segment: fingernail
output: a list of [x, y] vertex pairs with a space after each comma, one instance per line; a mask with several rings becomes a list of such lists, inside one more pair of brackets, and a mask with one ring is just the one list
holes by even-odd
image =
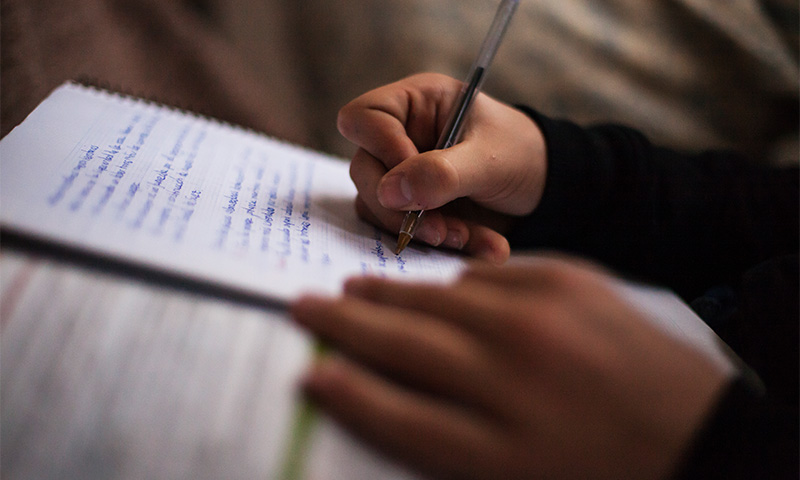
[[408, 179], [404, 176], [400, 176], [400, 189], [402, 196], [406, 202], [410, 202], [412, 198], [411, 188]]
[[447, 233], [446, 238], [444, 242], [444, 246], [455, 249], [460, 250], [463, 248], [464, 244], [463, 237], [460, 232], [453, 230], [449, 230]]
[[438, 230], [431, 225], [423, 222], [416, 228], [415, 237], [419, 240], [423, 242], [427, 243], [433, 246], [437, 246], [441, 244], [441, 237]]
[[411, 188], [407, 178], [401, 174], [386, 177], [379, 185], [377, 193], [379, 201], [384, 208], [395, 209], [406, 207], [411, 201]]
[[330, 385], [334, 384], [341, 375], [342, 366], [340, 361], [333, 354], [319, 359], [314, 362], [311, 367], [301, 378], [301, 385], [304, 390], [312, 392], [319, 392], [330, 387]]

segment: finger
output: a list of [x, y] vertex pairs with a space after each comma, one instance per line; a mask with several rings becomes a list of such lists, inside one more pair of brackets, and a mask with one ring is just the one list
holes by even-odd
[[490, 363], [484, 356], [484, 351], [474, 339], [445, 322], [411, 311], [378, 305], [355, 298], [328, 299], [305, 297], [292, 306], [292, 315], [296, 322], [310, 330], [335, 349], [363, 363], [374, 370], [383, 372], [414, 388], [474, 404], [486, 402], [486, 379], [492, 377], [486, 366]]
[[337, 120], [337, 127], [343, 136], [381, 161], [388, 169], [398, 164], [404, 159], [417, 153], [417, 148], [406, 131], [404, 118], [406, 114], [404, 104], [407, 100], [391, 93], [384, 93], [388, 86], [367, 93], [348, 104], [340, 110]]
[[[413, 310], [439, 318], [460, 328], [474, 337], [487, 352], [486, 358], [499, 358], [509, 353], [511, 348], [518, 353], [529, 350], [531, 342], [529, 336], [539, 336], [539, 326], [533, 319], [560, 315], [561, 305], [554, 301], [550, 291], [520, 288], [509, 284], [464, 276], [452, 285], [429, 285], [366, 277], [352, 278], [345, 283], [345, 291], [350, 295], [361, 297], [375, 303]], [[486, 269], [500, 269], [486, 265]], [[492, 381], [503, 381], [498, 377]]]
[[392, 225], [399, 225], [403, 214], [399, 212], [395, 212], [394, 218], [391, 218], [385, 222], [379, 218], [370, 210], [365, 201], [359, 194], [355, 201], [355, 205], [356, 211], [359, 217], [368, 222], [379, 227], [389, 230], [393, 230]]
[[[364, 219], [389, 231], [399, 232], [406, 211], [385, 208], [379, 202], [375, 193], [376, 187], [382, 177], [386, 172], [385, 168], [372, 154], [360, 148], [355, 154], [350, 164], [350, 175], [359, 193], [356, 202], [357, 213]], [[415, 234], [415, 239], [433, 246], [439, 246], [446, 237], [447, 228], [441, 214], [434, 212], [429, 212], [426, 216], [426, 221], [421, 223]]]
[[[423, 242], [435, 247], [441, 245], [443, 236], [440, 232], [448, 230], [441, 215], [435, 212], [431, 212], [426, 215], [428, 221], [419, 225], [413, 239], [414, 242]], [[401, 227], [402, 221], [407, 212], [393, 212], [387, 216], [386, 220], [378, 218], [367, 206], [365, 201], [358, 195], [355, 202], [356, 212], [362, 219], [385, 229], [390, 232], [399, 232]]]
[[377, 186], [377, 195], [381, 205], [389, 209], [426, 210], [440, 207], [458, 198], [469, 197], [479, 201], [483, 199], [502, 204], [502, 200], [496, 199], [497, 193], [505, 189], [505, 176], [499, 175], [495, 156], [484, 147], [479, 137], [472, 140], [466, 140], [450, 148], [442, 150], [431, 150], [405, 158], [403, 162], [390, 169]]
[[478, 470], [488, 473], [503, 455], [503, 445], [497, 432], [473, 413], [448, 403], [401, 388], [341, 358], [328, 357], [318, 362], [305, 378], [304, 390], [315, 403], [353, 433], [400, 461], [408, 463], [435, 477], [464, 478]]
[[[441, 245], [448, 248], [461, 251], [475, 258], [487, 261], [496, 265], [502, 264], [510, 257], [510, 247], [506, 238], [491, 228], [472, 221], [466, 221], [459, 217], [448, 216], [443, 209], [441, 217], [443, 221], [436, 224], [437, 235], [444, 235]], [[426, 222], [430, 223], [428, 219], [428, 212], [425, 212], [425, 218], [421, 219], [419, 229]]]
[[398, 210], [428, 210], [440, 207], [445, 204], [462, 196], [466, 196], [461, 180], [458, 164], [451, 161], [452, 151], [448, 150], [434, 150], [406, 158], [404, 162], [391, 169], [380, 181], [376, 191], [379, 202], [386, 208]]
[[[371, 154], [363, 149], [359, 149], [354, 155], [350, 165], [350, 176], [359, 192], [357, 197], [356, 204], [357, 213], [364, 219], [389, 231], [399, 232], [406, 211], [385, 208], [379, 202], [375, 193], [376, 187], [386, 170], [384, 166]], [[439, 246], [446, 237], [447, 227], [440, 213], [431, 212], [426, 215], [426, 221], [421, 223], [415, 233], [415, 240], [434, 246]]]
[[337, 126], [344, 137], [368, 151], [390, 168], [419, 151], [433, 148], [451, 105], [459, 92], [461, 84], [456, 80], [442, 75], [428, 74], [421, 74], [375, 89], [360, 96], [346, 105], [340, 110], [337, 120]]
[[[441, 246], [463, 252], [477, 259], [484, 260], [494, 265], [503, 265], [510, 256], [510, 246], [505, 236], [486, 226], [472, 222], [466, 222], [460, 218], [446, 216], [437, 211], [429, 211], [424, 213], [424, 218], [419, 223], [414, 236], [414, 241], [419, 241], [434, 246]], [[392, 232], [399, 231], [406, 212], [387, 211], [381, 212], [384, 218], [379, 218], [368, 206], [366, 201], [359, 195], [355, 201], [355, 206], [358, 216], [366, 221]]]
[[[470, 146], [460, 145], [444, 151], [434, 151], [418, 156], [420, 144], [424, 150], [430, 149], [439, 127], [441, 113], [455, 98], [460, 88], [460, 82], [447, 77], [432, 75], [419, 75], [373, 90], [355, 99], [340, 110], [337, 123], [342, 134], [372, 156], [374, 161], [390, 172], [383, 180], [384, 186], [378, 185], [378, 198], [384, 208], [396, 210], [429, 210], [440, 206], [460, 196], [469, 196], [477, 188], [490, 188], [481, 172], [485, 170], [486, 159], [474, 152], [482, 142], [467, 142]], [[456, 156], [453, 161], [448, 156]]]
[[[488, 261], [491, 265], [500, 265], [505, 263], [509, 259], [511, 250], [509, 243], [505, 236], [486, 226], [476, 223], [467, 222], [466, 225], [468, 233], [462, 250], [469, 255], [475, 258]], [[448, 223], [448, 239], [450, 234], [454, 229]]]
[[499, 286], [509, 291], [517, 291], [528, 292], [544, 289], [569, 289], [586, 288], [591, 284], [597, 284], [603, 272], [597, 265], [587, 260], [552, 252], [544, 252], [532, 256], [521, 258], [516, 258], [501, 268], [495, 268], [477, 263], [471, 264], [469, 268], [462, 272], [461, 281], [473, 281], [489, 283]]
[[[508, 258], [510, 251], [507, 240], [500, 234], [475, 222], [466, 222], [456, 217], [447, 217], [436, 211], [427, 211], [415, 233], [415, 240], [434, 246], [443, 245], [495, 263], [502, 263]], [[389, 231], [399, 231], [405, 212], [386, 208], [380, 203], [374, 192], [386, 172], [385, 166], [367, 151], [360, 148], [354, 155], [350, 167], [350, 175], [359, 193], [356, 205], [357, 211], [362, 218]], [[468, 214], [470, 210], [460, 205], [451, 211], [463, 210]]]
[[359, 213], [369, 212], [365, 219], [377, 225], [387, 229], [398, 230], [402, 221], [403, 216], [401, 212], [385, 208], [379, 204], [376, 194], [377, 186], [381, 179], [387, 171], [386, 167], [376, 158], [364, 149], [358, 149], [351, 160], [349, 171], [350, 176], [357, 190], [361, 205], [357, 206]]
[[489, 284], [462, 282], [456, 286], [407, 282], [369, 277], [355, 277], [345, 283], [344, 289], [347, 294], [381, 305], [401, 308], [438, 318], [462, 329], [479, 339], [497, 337], [497, 330], [502, 330], [502, 319], [509, 316], [512, 308], [505, 293]]

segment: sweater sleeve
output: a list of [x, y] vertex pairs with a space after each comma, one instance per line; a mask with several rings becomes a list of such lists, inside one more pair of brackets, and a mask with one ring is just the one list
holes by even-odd
[[730, 152], [707, 152], [690, 155], [655, 147], [639, 132], [622, 126], [604, 125], [584, 129], [572, 123], [548, 118], [530, 109], [525, 110], [543, 130], [548, 152], [548, 174], [544, 193], [537, 211], [519, 221], [508, 238], [514, 248], [554, 248], [593, 258], [627, 275], [669, 286], [689, 301], [713, 286], [726, 283], [736, 292], [737, 307], [716, 332], [758, 373], [766, 392], [751, 387], [744, 376], [731, 383], [691, 443], [675, 475], [678, 479], [721, 478], [798, 478], [798, 276], [798, 227], [800, 198], [797, 168], [779, 169], [756, 165]]
[[615, 125], [605, 125], [583, 128], [566, 121], [550, 119], [531, 109], [520, 107], [539, 125], [547, 142], [548, 171], [545, 189], [540, 205], [532, 214], [520, 220], [508, 235], [512, 248], [538, 248], [557, 249], [595, 259], [627, 275], [668, 286], [686, 299], [694, 298], [710, 286], [726, 282], [758, 262], [776, 255], [798, 251], [798, 170], [771, 168], [751, 163], [730, 152], [709, 151], [690, 155], [654, 146], [637, 130]]
[[712, 479], [747, 480], [756, 478], [773, 479], [793, 479], [799, 476], [797, 441], [798, 433], [798, 413], [796, 409], [771, 400], [750, 387], [743, 378], [738, 378], [730, 384], [720, 399], [713, 413], [697, 433], [685, 457], [677, 467], [674, 476], [676, 480]]

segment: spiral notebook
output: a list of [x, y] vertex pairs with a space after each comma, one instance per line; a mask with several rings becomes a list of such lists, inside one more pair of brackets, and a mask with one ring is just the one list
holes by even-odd
[[5, 239], [23, 239], [21, 243], [34, 241], [131, 272], [236, 297], [281, 304], [306, 291], [336, 293], [346, 277], [363, 274], [404, 278], [445, 280], [453, 277], [464, 264], [458, 255], [416, 246], [395, 256], [393, 237], [357, 219], [352, 205], [356, 193], [345, 160], [296, 146], [255, 132], [148, 101], [70, 82], [58, 88], [0, 142], [1, 192], [0, 224]]

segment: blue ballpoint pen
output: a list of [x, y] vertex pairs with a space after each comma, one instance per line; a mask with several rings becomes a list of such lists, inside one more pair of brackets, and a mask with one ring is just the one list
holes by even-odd
[[[460, 96], [436, 145], [435, 149], [447, 149], [458, 142], [464, 124], [473, 102], [485, 80], [488, 68], [499, 46], [512, 17], [517, 8], [519, 0], [502, 0], [498, 8], [491, 26], [461, 91]], [[399, 254], [409, 243], [413, 237], [416, 229], [420, 222], [423, 210], [407, 212], [400, 230], [395, 254]]]

